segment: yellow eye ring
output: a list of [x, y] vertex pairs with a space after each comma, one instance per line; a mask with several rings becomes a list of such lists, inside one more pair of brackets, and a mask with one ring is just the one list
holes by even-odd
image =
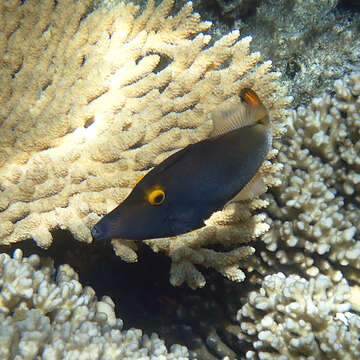
[[161, 189], [155, 189], [148, 194], [148, 202], [152, 205], [160, 205], [164, 202], [165, 198], [165, 192]]

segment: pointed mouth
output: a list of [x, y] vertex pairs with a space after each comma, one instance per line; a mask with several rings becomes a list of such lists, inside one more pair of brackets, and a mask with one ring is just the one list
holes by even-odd
[[[124, 225], [124, 217], [126, 221], [126, 214], [121, 214], [121, 216], [110, 211], [110, 213], [106, 215], [102, 218], [92, 227], [91, 232], [92, 237], [94, 241], [105, 240], [109, 240], [117, 238], [122, 238], [127, 239], [129, 234], [128, 233], [129, 229]], [[120, 210], [114, 209], [118, 212]]]
[[91, 230], [91, 234], [94, 241], [109, 239], [109, 238], [103, 228], [100, 223], [96, 223]]

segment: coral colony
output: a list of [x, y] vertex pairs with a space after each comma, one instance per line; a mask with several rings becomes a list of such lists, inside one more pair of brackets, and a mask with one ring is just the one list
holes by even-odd
[[[200, 20], [199, 14], [193, 12], [191, 3], [186, 3], [176, 16], [168, 16], [174, 2], [165, 0], [157, 8], [151, 0], [141, 14], [136, 5], [120, 3], [111, 9], [96, 9], [85, 17], [91, 7], [91, 1], [72, 2], [60, 1], [55, 5], [49, 1], [28, 0], [22, 4], [1, 2], [1, 32], [10, 37], [7, 46], [1, 47], [5, 61], [1, 85], [5, 89], [0, 101], [2, 112], [1, 133], [4, 140], [0, 144], [0, 221], [0, 243], [8, 244], [31, 238], [41, 247], [49, 247], [52, 241], [51, 230], [58, 228], [69, 230], [77, 241], [92, 242], [90, 228], [105, 214], [114, 208], [128, 195], [139, 176], [180, 148], [208, 137], [212, 129], [210, 113], [220, 105], [240, 103], [239, 92], [245, 88], [253, 89], [269, 112], [272, 122], [274, 146], [260, 170], [269, 186], [280, 183], [276, 176], [283, 165], [271, 162], [276, 156], [279, 146], [278, 138], [285, 131], [281, 123], [289, 100], [277, 81], [280, 73], [270, 72], [271, 61], [260, 63], [260, 54], [249, 52], [250, 37], [239, 39], [239, 31], [233, 31], [208, 47], [211, 37], [203, 34], [212, 24]], [[253, 248], [243, 245], [269, 229], [262, 214], [254, 215], [253, 211], [266, 207], [267, 201], [256, 198], [214, 215], [205, 228], [187, 235], [148, 242], [154, 250], [163, 252], [172, 258], [171, 283], [178, 285], [186, 281], [193, 288], [204, 286], [205, 280], [195, 265], [215, 268], [226, 277], [239, 281], [245, 279], [239, 261], [253, 253]], [[127, 241], [113, 240], [115, 251], [125, 261], [137, 261], [137, 254]], [[216, 252], [205, 248], [216, 243], [222, 244], [226, 251]]]
[[[273, 145], [259, 171], [269, 191], [250, 200], [231, 203], [207, 219], [205, 227], [179, 236], [143, 241], [155, 252], [161, 252], [171, 259], [170, 283], [175, 286], [185, 284], [195, 289], [206, 285], [203, 267], [214, 269], [238, 290], [241, 306], [236, 307], [230, 323], [237, 347], [247, 359], [316, 360], [360, 358], [360, 256], [360, 71], [354, 68], [358, 54], [355, 32], [344, 31], [341, 37], [347, 43], [340, 59], [351, 53], [354, 59], [322, 97], [306, 94], [314, 99], [310, 104], [288, 112], [291, 100], [284, 85], [279, 80], [281, 73], [271, 71], [271, 61], [260, 62], [260, 52], [250, 52], [251, 36], [241, 37], [237, 29], [213, 41], [206, 33], [212, 23], [202, 21], [189, 2], [172, 14], [173, 0], [150, 1], [141, 9], [130, 2], [107, 1], [106, 6], [98, 1], [46, 0], [0, 1], [0, 245], [5, 246], [30, 239], [46, 250], [52, 243], [52, 230], [67, 229], [76, 240], [86, 243], [92, 242], [90, 230], [102, 216], [108, 213], [126, 198], [139, 177], [181, 148], [209, 137], [213, 128], [212, 114], [220, 105], [238, 105], [242, 89], [253, 89], [270, 114]], [[61, 265], [57, 272], [51, 262], [36, 255], [25, 257], [20, 249], [12, 255], [0, 254], [0, 359], [91, 359], [185, 360], [194, 357], [186, 347], [178, 345], [167, 346], [156, 334], [147, 337], [140, 329], [123, 330], [121, 319], [116, 318], [113, 301], [107, 296], [98, 301], [92, 288], [82, 286], [75, 271], [68, 265]], [[321, 0], [317, 2], [301, 0], [292, 8], [301, 20], [302, 11], [310, 23], [320, 14], [314, 7], [319, 5], [326, 15], [334, 10], [338, 1]], [[112, 245], [120, 261], [135, 262], [142, 256], [135, 241], [112, 239]], [[306, 71], [295, 74], [294, 81], [304, 83], [303, 89], [313, 89], [319, 78], [315, 71], [307, 84], [302, 80], [320, 60], [309, 56]], [[292, 37], [290, 46], [305, 41], [310, 30], [302, 26], [297, 38]], [[286, 58], [287, 45], [283, 41], [275, 56]], [[257, 14], [261, 15], [273, 2], [260, 2]], [[330, 26], [332, 33], [348, 28], [346, 24]], [[301, 89], [295, 92], [297, 103], [305, 103]], [[281, 13], [274, 16], [283, 18], [287, 7], [279, 0]], [[325, 36], [316, 39], [322, 55], [327, 46], [320, 47]], [[224, 297], [224, 303], [230, 308], [232, 299]], [[327, 59], [334, 58], [334, 46]], [[293, 62], [289, 73], [298, 68]], [[277, 39], [289, 36], [283, 31]], [[335, 75], [330, 71], [326, 83]], [[316, 70], [324, 75], [321, 64]]]

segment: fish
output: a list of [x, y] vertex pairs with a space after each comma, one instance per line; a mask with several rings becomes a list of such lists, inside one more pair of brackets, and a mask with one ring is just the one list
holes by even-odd
[[90, 231], [94, 240], [119, 238], [133, 240], [142, 240], [177, 236], [205, 226], [204, 221], [231, 201], [245, 200], [266, 191], [266, 186], [258, 172], [272, 145], [271, 123], [268, 112], [252, 89], [245, 89], [240, 93], [241, 103], [210, 112], [214, 127], [211, 136], [204, 140], [189, 145], [173, 154], [138, 179], [132, 191], [124, 201], [101, 219]]

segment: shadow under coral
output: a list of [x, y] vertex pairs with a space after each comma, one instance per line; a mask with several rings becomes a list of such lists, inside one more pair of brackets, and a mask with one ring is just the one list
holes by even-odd
[[235, 359], [244, 354], [232, 332], [228, 330], [233, 326], [236, 311], [240, 306], [239, 296], [234, 296], [245, 284], [240, 286], [225, 279], [214, 271], [202, 270], [208, 280], [208, 285], [202, 289], [192, 290], [187, 286], [173, 287], [169, 282], [170, 259], [162, 254], [155, 253], [148, 247], [140, 242], [139, 255], [139, 261], [135, 263], [126, 263], [116, 256], [110, 242], [103, 242], [88, 244], [74, 240], [69, 232], [58, 230], [53, 234], [54, 240], [52, 245], [47, 250], [41, 249], [31, 240], [9, 246], [0, 246], [0, 251], [10, 254], [17, 248], [21, 248], [26, 256], [37, 254], [42, 257], [51, 257], [54, 261], [56, 267], [66, 263], [73, 267], [79, 275], [79, 279], [83, 286], [91, 286], [95, 291], [99, 299], [104, 295], [110, 296], [115, 303], [117, 317], [123, 319], [125, 328], [141, 328], [145, 334], [155, 332], [163, 338], [168, 346], [176, 343], [188, 346], [192, 358], [214, 360], [228, 356], [230, 360]]

